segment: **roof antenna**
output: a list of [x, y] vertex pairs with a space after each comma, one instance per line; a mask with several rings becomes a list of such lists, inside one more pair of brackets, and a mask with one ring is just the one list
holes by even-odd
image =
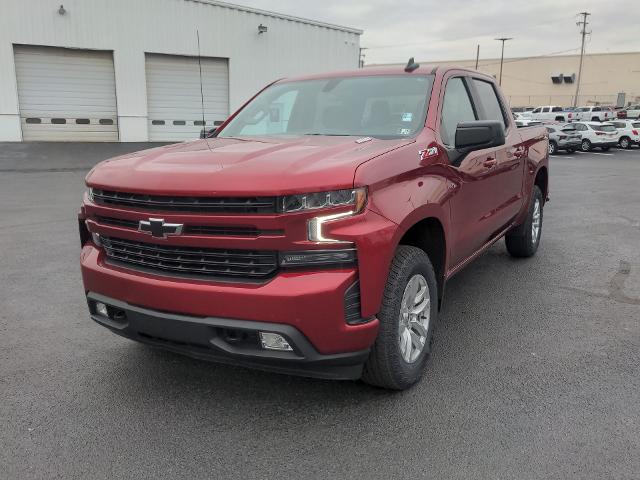
[[204, 101], [203, 89], [202, 74], [201, 55], [200, 50], [200, 42], [199, 31], [200, 30], [196, 29], [197, 38], [198, 56], [199, 77], [200, 83], [201, 104], [202, 114], [202, 123], [203, 127], [199, 138], [205, 138], [207, 137], [205, 116]]
[[414, 57], [411, 57], [408, 62], [404, 69], [406, 73], [407, 72], [410, 73], [417, 69], [420, 65], [419, 64], [415, 62]]

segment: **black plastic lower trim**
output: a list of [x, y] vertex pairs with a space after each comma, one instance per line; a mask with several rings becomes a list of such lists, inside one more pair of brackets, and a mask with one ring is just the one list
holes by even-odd
[[[293, 326], [281, 324], [209, 317], [196, 317], [157, 311], [136, 306], [89, 291], [87, 298], [92, 319], [117, 334], [130, 339], [200, 359], [289, 374], [319, 378], [352, 380], [360, 378], [369, 350], [327, 355], [318, 353], [305, 336]], [[292, 345], [293, 351], [263, 350], [257, 340], [258, 331], [281, 334]], [[108, 305], [109, 317], [98, 314], [95, 305], [96, 301]]]

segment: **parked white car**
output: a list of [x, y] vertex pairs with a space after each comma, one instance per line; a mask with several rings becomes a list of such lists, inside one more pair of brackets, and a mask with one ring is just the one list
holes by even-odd
[[560, 106], [540, 106], [529, 112], [525, 112], [521, 115], [528, 119], [542, 121], [547, 121], [566, 122], [574, 120], [574, 113], [566, 110]]
[[616, 128], [612, 123], [589, 122], [575, 122], [571, 124], [581, 136], [581, 144], [580, 149], [585, 152], [590, 151], [597, 147], [604, 151], [606, 151], [618, 144], [619, 136]]
[[595, 106], [584, 106], [582, 107], [578, 107], [575, 112], [574, 117], [575, 121], [596, 121], [603, 122], [612, 120], [615, 118], [615, 114], [612, 110], [607, 107]]
[[617, 120], [612, 122], [611, 122], [617, 130], [618, 134], [618, 145], [622, 148], [626, 149], [631, 148], [632, 145], [640, 145], [640, 120]]

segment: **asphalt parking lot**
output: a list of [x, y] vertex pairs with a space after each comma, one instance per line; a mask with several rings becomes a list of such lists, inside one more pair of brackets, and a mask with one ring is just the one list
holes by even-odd
[[536, 258], [518, 261], [509, 257], [502, 241], [449, 283], [432, 356], [422, 383], [407, 392], [391, 393], [353, 382], [334, 382], [296, 378], [207, 363], [152, 349], [113, 335], [89, 320], [78, 267], [79, 244], [76, 215], [86, 172], [96, 161], [142, 145], [0, 144], [0, 479], [102, 478], [337, 478], [638, 479], [640, 467], [640, 150], [561, 154], [551, 158], [551, 200], [545, 210], [542, 244]]

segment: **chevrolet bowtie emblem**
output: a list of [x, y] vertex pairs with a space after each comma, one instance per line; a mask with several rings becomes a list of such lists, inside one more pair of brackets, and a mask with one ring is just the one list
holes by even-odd
[[170, 235], [181, 235], [184, 224], [165, 223], [164, 219], [150, 218], [148, 221], [144, 220], [139, 221], [139, 225], [138, 230], [141, 232], [147, 233], [156, 238], [165, 238]]

